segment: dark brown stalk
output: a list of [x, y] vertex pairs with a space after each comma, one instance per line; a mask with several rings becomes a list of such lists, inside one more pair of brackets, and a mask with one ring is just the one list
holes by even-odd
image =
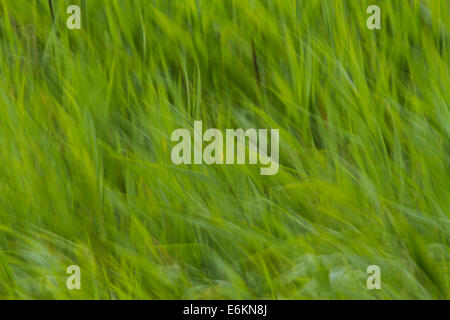
[[253, 61], [255, 72], [256, 77], [258, 84], [260, 83], [260, 79], [259, 68], [257, 60], [256, 52], [255, 50], [253, 38], [251, 39], [252, 53]]
[[48, 2], [49, 6], [52, 19], [52, 22], [54, 22], [54, 13], [52, 4], [52, 0], [48, 0]]

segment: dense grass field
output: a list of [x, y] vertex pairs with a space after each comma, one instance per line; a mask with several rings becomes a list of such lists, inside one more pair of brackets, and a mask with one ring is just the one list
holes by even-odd
[[[450, 82], [449, 78], [450, 0], [171, 0], [52, 0], [54, 21], [47, 0], [3, 0], [0, 7], [0, 299], [450, 299]], [[280, 171], [274, 176], [261, 176], [257, 165], [174, 165], [171, 160], [171, 134], [177, 127], [192, 130], [193, 120], [202, 120], [205, 128], [271, 128], [280, 130]], [[66, 9], [71, 3], [82, 7], [82, 30], [68, 30]], [[373, 3], [382, 8], [382, 30], [368, 30], [366, 8]], [[68, 290], [66, 268], [73, 264], [81, 267], [81, 290]], [[381, 270], [381, 290], [369, 290], [366, 285], [368, 265], [378, 265]]]

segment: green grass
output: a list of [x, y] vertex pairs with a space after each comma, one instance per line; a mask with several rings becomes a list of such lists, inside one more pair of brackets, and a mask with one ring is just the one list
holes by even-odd
[[[450, 160], [449, 0], [307, 0], [126, 0], [52, 0], [55, 20], [53, 25], [47, 0], [0, 1], [0, 298], [9, 299], [247, 299], [450, 299]], [[173, 165], [170, 158], [172, 130], [181, 127], [192, 129], [193, 120], [202, 120], [205, 128], [280, 128], [280, 171], [275, 176], [260, 176], [258, 166]], [[65, 9], [72, 3], [82, 6], [82, 30], [67, 30]], [[382, 30], [366, 29], [366, 6], [375, 3], [382, 7]], [[381, 266], [382, 290], [366, 289], [366, 267], [373, 264]], [[81, 290], [67, 290], [65, 269], [73, 263], [81, 267]]]

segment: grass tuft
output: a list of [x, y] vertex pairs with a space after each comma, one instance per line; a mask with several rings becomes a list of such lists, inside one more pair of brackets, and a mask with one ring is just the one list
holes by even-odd
[[[0, 298], [39, 299], [370, 299], [449, 299], [450, 179], [449, 0], [375, 0], [382, 9], [382, 30], [366, 29], [366, 8], [375, 1], [313, 0], [309, 1], [113, 0], [0, 1], [0, 267]], [[170, 159], [172, 130], [181, 127], [192, 130], [193, 120], [202, 120], [205, 128], [280, 128], [280, 171], [275, 176], [260, 176], [258, 166], [174, 166]], [[82, 7], [82, 30], [68, 30], [65, 25], [67, 6], [73, 3]], [[65, 269], [73, 263], [81, 267], [81, 290], [67, 290]], [[366, 289], [366, 268], [373, 264], [381, 266], [381, 290]]]

